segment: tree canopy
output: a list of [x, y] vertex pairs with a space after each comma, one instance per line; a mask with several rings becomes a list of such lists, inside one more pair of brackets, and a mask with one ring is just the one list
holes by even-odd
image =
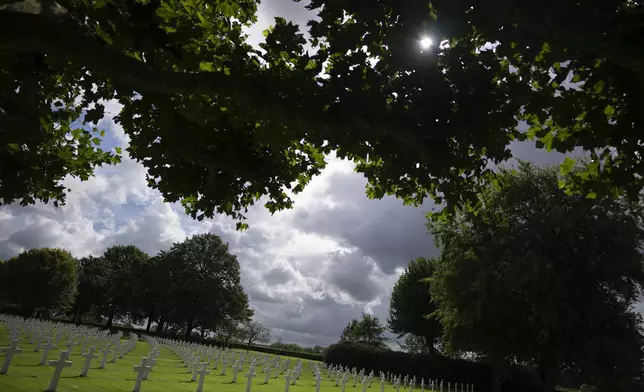
[[362, 343], [370, 346], [379, 347], [385, 347], [386, 337], [384, 336], [385, 328], [380, 322], [378, 318], [367, 313], [363, 313], [359, 319], [354, 319], [346, 326], [341, 335], [340, 342]]
[[410, 351], [435, 353], [435, 344], [439, 342], [442, 333], [440, 323], [431, 316], [437, 308], [431, 300], [429, 281], [433, 273], [431, 260], [420, 258], [411, 261], [394, 286], [392, 292], [390, 301], [388, 325], [389, 329], [400, 338], [405, 336], [405, 345]]
[[70, 253], [61, 249], [42, 248], [27, 250], [3, 263], [3, 267], [0, 276], [0, 297], [4, 297], [4, 301], [11, 305], [17, 305], [24, 316], [28, 317], [48, 314], [48, 312], [57, 312], [70, 310], [76, 298], [78, 270], [77, 263]]
[[[256, 21], [257, 0], [107, 0], [92, 2], [76, 0], [29, 0], [0, 6], [0, 147], [0, 202], [64, 201], [65, 190], [59, 181], [69, 174], [86, 180], [98, 164], [118, 162], [119, 151], [100, 151], [101, 131], [94, 126], [105, 113], [104, 100], [116, 99], [124, 106], [116, 119], [131, 140], [127, 153], [148, 168], [148, 183], [170, 201], [180, 201], [195, 219], [222, 213], [241, 219], [247, 207], [266, 194], [270, 211], [291, 207], [292, 201], [285, 188], [298, 192], [324, 167], [324, 154], [332, 151], [357, 161], [357, 169], [367, 177], [370, 197], [392, 194], [417, 204], [429, 196], [452, 207], [473, 198], [490, 175], [489, 162], [498, 163], [510, 157], [509, 143], [516, 140], [535, 139], [541, 147], [567, 152], [578, 146], [592, 152], [593, 164], [569, 182], [569, 191], [616, 193], [619, 185], [635, 196], [643, 184], [639, 128], [642, 122], [644, 72], [642, 2], [629, 0], [572, 0], [538, 3], [515, 0], [475, 0], [346, 1], [314, 0], [307, 6], [319, 18], [309, 22], [309, 41], [294, 24], [278, 17], [258, 50], [247, 43], [242, 29]], [[586, 189], [575, 180], [602, 179], [615, 186]], [[417, 42], [427, 35], [436, 45], [421, 52]], [[517, 122], [526, 121], [530, 130], [521, 133]]]
[[431, 279], [431, 291], [438, 307], [436, 314], [442, 323], [446, 345], [453, 351], [470, 351], [488, 356], [494, 363], [511, 362], [530, 364], [539, 370], [545, 392], [553, 392], [561, 368], [581, 373], [602, 391], [625, 391], [637, 389], [632, 383], [643, 375], [644, 343], [640, 317], [631, 310], [644, 284], [644, 259], [641, 249], [644, 234], [642, 206], [622, 198], [604, 197], [591, 198], [566, 194], [559, 184], [561, 177], [553, 168], [540, 169], [523, 163], [519, 172], [504, 170], [498, 182], [490, 186], [480, 195], [482, 206], [478, 212], [462, 208], [452, 221], [432, 225], [442, 255], [434, 262], [435, 272]]
[[227, 317], [240, 321], [244, 321], [252, 316], [252, 311], [248, 306], [248, 298], [240, 282], [240, 270], [239, 263], [235, 255], [229, 253], [227, 244], [223, 242], [219, 236], [212, 234], [199, 234], [188, 238], [183, 242], [174, 244], [162, 257], [168, 258], [173, 285], [169, 288], [170, 296], [165, 299], [174, 304], [174, 320], [184, 322], [186, 327], [185, 332], [187, 338], [195, 327], [213, 330]]
[[155, 333], [181, 335], [188, 339], [196, 328], [203, 338], [212, 331], [222, 341], [250, 339], [264, 342], [268, 337], [264, 325], [250, 338], [240, 325], [249, 321], [253, 313], [248, 304], [248, 298], [241, 286], [239, 264], [236, 257], [228, 251], [228, 246], [216, 235], [204, 234], [191, 237], [152, 257], [133, 245], [109, 247], [100, 257], [89, 256], [76, 260], [66, 251], [55, 249], [34, 249], [26, 251], [14, 258], [0, 263], [0, 307], [8, 306], [10, 310], [29, 316], [40, 310], [44, 317], [45, 312], [62, 311], [73, 317], [76, 324], [84, 321], [105, 322], [106, 328], [111, 328], [114, 322], [142, 323], [147, 321], [146, 332], [155, 324]]
[[142, 293], [143, 273], [144, 264], [148, 261], [149, 257], [147, 254], [135, 246], [131, 245], [125, 246], [113, 246], [107, 249], [103, 255], [101, 265], [107, 269], [107, 281], [104, 287], [106, 290], [102, 301], [97, 303], [103, 308], [103, 312], [107, 317], [107, 327], [110, 328], [114, 319], [135, 313], [138, 309], [138, 301]]

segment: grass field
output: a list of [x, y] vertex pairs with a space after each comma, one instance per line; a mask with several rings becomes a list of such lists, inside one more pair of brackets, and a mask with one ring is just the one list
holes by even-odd
[[[64, 369], [57, 390], [61, 392], [132, 392], [137, 375], [133, 370], [133, 366], [139, 364], [141, 358], [150, 353], [151, 347], [147, 342], [139, 341], [135, 349], [115, 363], [106, 363], [105, 369], [98, 369], [100, 357], [94, 360], [87, 377], [79, 377], [84, 360], [80, 355], [80, 348], [76, 345], [69, 358], [73, 363], [71, 368]], [[43, 352], [33, 353], [34, 345], [29, 344], [27, 339], [22, 338], [19, 347], [25, 351], [15, 356], [7, 375], [0, 375], [0, 392], [42, 392], [47, 388], [53, 372], [53, 368], [38, 365]], [[162, 347], [153, 372], [142, 385], [141, 392], [181, 392], [196, 391], [197, 382], [191, 382], [191, 374], [178, 357], [166, 347]], [[244, 392], [246, 383], [245, 373], [249, 367], [246, 363], [243, 371], [238, 374], [237, 383], [231, 384], [232, 371], [229, 367], [225, 376], [219, 375], [220, 366], [207, 375], [204, 384], [204, 392]], [[283, 392], [285, 383], [283, 375], [276, 379], [271, 377], [268, 384], [262, 385], [264, 374], [256, 367], [257, 376], [253, 379], [252, 392]], [[307, 365], [307, 361], [303, 360], [302, 375], [295, 385], [290, 386], [289, 391], [298, 392], [315, 392], [315, 380]], [[325, 378], [320, 385], [320, 392], [333, 390], [339, 392], [340, 388], [335, 386], [334, 382]], [[0, 324], [0, 347], [5, 347], [9, 345], [8, 332], [4, 326]], [[354, 389], [350, 381], [346, 386], [347, 391], [362, 391], [360, 382]], [[377, 377], [369, 390], [380, 392], [379, 381]], [[60, 350], [52, 350], [49, 354], [49, 359], [58, 359]], [[384, 390], [394, 392], [395, 388], [387, 383]], [[4, 360], [4, 355], [0, 354], [0, 365]], [[292, 369], [296, 362], [295, 357], [291, 362]], [[62, 348], [66, 343], [64, 339], [60, 344]], [[400, 391], [406, 390], [401, 387]]]

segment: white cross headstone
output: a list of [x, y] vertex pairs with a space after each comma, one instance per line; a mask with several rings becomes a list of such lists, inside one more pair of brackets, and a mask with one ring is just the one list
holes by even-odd
[[81, 355], [85, 353], [87, 348], [87, 346], [89, 343], [89, 339], [87, 335], [85, 335], [84, 338], [81, 343]]
[[236, 364], [232, 367], [233, 371], [233, 376], [231, 382], [232, 383], [236, 383], [238, 372], [240, 370], [241, 364], [239, 363], [237, 364]]
[[47, 363], [49, 353], [51, 349], [56, 348], [58, 347], [54, 345], [53, 344], [52, 339], [47, 339], [46, 343], [40, 347], [43, 349], [43, 353], [39, 364], [44, 367]]
[[83, 377], [87, 376], [91, 363], [92, 360], [98, 357], [98, 355], [94, 354], [95, 350], [95, 346], [90, 346], [88, 351], [81, 355], [85, 358], [85, 362], [81, 373], [80, 376]]
[[120, 350], [121, 343], [119, 342], [117, 342], [114, 347], [111, 351], [113, 355], [112, 356], [111, 363], [116, 363], [117, 357]]
[[340, 384], [341, 392], [344, 392], [346, 387], [346, 383], [348, 378], [348, 373], [345, 373], [342, 378]]
[[208, 364], [204, 362], [200, 370], [198, 370], [199, 379], [198, 383], [197, 390], [196, 392], [202, 392], [203, 390], [203, 385], [205, 380], [205, 376], [210, 373], [210, 371], [206, 369], [207, 365]]
[[381, 376], [380, 387], [380, 392], [384, 392], [385, 381], [385, 377], [383, 373]]
[[137, 376], [134, 387], [133, 392], [139, 392], [140, 390], [144, 375], [145, 375], [148, 370], [149, 366], [147, 366], [147, 357], [143, 357], [141, 361], [140, 365], [135, 365], [133, 368], [133, 372], [137, 372]]
[[15, 354], [24, 351], [18, 347], [18, 339], [12, 339], [11, 344], [8, 348], [4, 348], [0, 349], [0, 353], [6, 354], [6, 356], [1, 369], [0, 370], [0, 375], [6, 374]]
[[103, 347], [102, 354], [102, 358], [100, 363], [99, 366], [100, 369], [104, 369], [108, 357], [111, 351], [110, 346], [111, 348], [111, 344], [109, 343], [108, 342], [104, 348]]
[[226, 375], [227, 363], [227, 357], [223, 355], [221, 356], [224, 357], [222, 361], [222, 366], [221, 370], [220, 375]]
[[247, 381], [246, 385], [245, 392], [249, 392], [251, 391], [252, 383], [252, 379], [256, 376], [253, 365], [250, 365], [250, 367], [248, 373], [246, 373]]
[[320, 384], [321, 380], [320, 372], [318, 371], [316, 374], [315, 381], [316, 379], [316, 388], [315, 392], [319, 392], [320, 388]]
[[69, 356], [69, 352], [65, 350], [60, 352], [60, 356], [58, 360], [52, 360], [48, 361], [48, 364], [55, 367], [53, 374], [46, 392], [55, 392], [61, 375], [64, 368], [72, 366], [72, 362], [68, 360]]
[[400, 392], [400, 377], [397, 377], [395, 380], [395, 384], [394, 384], [396, 388], [396, 392]]
[[290, 379], [290, 370], [287, 369], [285, 375], [285, 383], [284, 392], [289, 392], [289, 388], [291, 380]]
[[268, 379], [269, 381], [271, 371], [270, 364], [267, 364], [265, 370], [265, 376], [263, 384], [268, 384]]

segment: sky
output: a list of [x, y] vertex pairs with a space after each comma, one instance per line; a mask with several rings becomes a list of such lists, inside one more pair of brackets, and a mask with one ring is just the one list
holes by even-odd
[[[0, 259], [10, 258], [25, 249], [40, 247], [59, 247], [67, 249], [76, 257], [102, 254], [108, 246], [133, 244], [152, 255], [191, 235], [208, 232], [220, 235], [238, 257], [242, 273], [242, 283], [249, 297], [256, 319], [270, 327], [273, 341], [282, 338], [285, 342], [306, 345], [327, 345], [338, 341], [342, 330], [350, 320], [367, 311], [386, 322], [391, 289], [408, 262], [414, 258], [434, 256], [437, 251], [425, 227], [425, 214], [432, 206], [428, 204], [418, 208], [404, 206], [400, 200], [389, 197], [379, 200], [369, 200], [365, 195], [365, 178], [353, 171], [353, 163], [329, 157], [329, 165], [302, 193], [294, 197], [294, 209], [271, 215], [261, 204], [251, 209], [248, 215], [249, 230], [242, 232], [235, 231], [235, 222], [224, 216], [198, 222], [185, 215], [180, 204], [165, 203], [158, 192], [147, 187], [144, 167], [126, 156], [119, 165], [99, 168], [88, 182], [68, 178], [63, 183], [72, 190], [65, 206], [58, 208], [42, 204], [26, 207], [11, 205], [0, 208]], [[304, 8], [305, 2], [295, 3], [285, 0], [265, 0], [259, 8], [259, 23], [249, 30], [250, 40], [254, 45], [263, 39], [261, 33], [277, 15], [304, 26], [311, 16]], [[98, 125], [107, 132], [102, 148], [127, 147], [128, 138], [112, 118], [119, 110], [118, 104], [110, 101], [106, 108], [107, 115]], [[512, 146], [515, 156], [539, 164], [561, 163], [565, 156], [536, 149], [531, 144], [516, 144]]]

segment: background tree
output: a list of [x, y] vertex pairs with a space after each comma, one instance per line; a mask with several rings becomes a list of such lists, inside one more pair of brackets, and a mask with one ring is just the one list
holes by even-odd
[[140, 284], [138, 290], [140, 294], [137, 298], [137, 303], [138, 313], [142, 318], [146, 319], [146, 332], [150, 331], [153, 322], [157, 322], [157, 328], [156, 332], [161, 332], [166, 321], [173, 310], [173, 304], [172, 299], [174, 287], [170, 270], [170, 262], [165, 256], [165, 252], [162, 251], [157, 255], [146, 260], [142, 265], [142, 272]]
[[126, 316], [137, 310], [137, 305], [138, 297], [141, 293], [143, 277], [143, 266], [150, 257], [134, 245], [126, 246], [114, 246], [107, 249], [102, 257], [105, 261], [109, 269], [109, 273], [106, 285], [105, 300], [101, 307], [101, 314], [107, 318], [106, 324], [106, 328], [111, 328], [114, 318]]
[[385, 347], [386, 338], [384, 337], [385, 327], [381, 325], [379, 319], [367, 313], [363, 313], [360, 319], [353, 319], [344, 329], [340, 339], [341, 342], [357, 342], [377, 347]]
[[268, 327], [259, 322], [255, 321], [249, 321], [243, 324], [243, 334], [249, 346], [256, 342], [261, 343], [268, 343], [270, 340], [270, 331]]
[[411, 334], [405, 334], [403, 342], [399, 344], [400, 348], [406, 352], [410, 354], [429, 354], [434, 352], [429, 349], [425, 339], [423, 337]]
[[230, 342], [235, 341], [239, 339], [243, 336], [243, 331], [240, 325], [239, 321], [229, 318], [224, 318], [217, 326], [215, 330], [215, 337], [220, 341], [226, 345]]
[[[396, 283], [392, 291], [390, 302], [388, 324], [389, 329], [400, 338], [405, 337], [405, 346], [416, 352], [435, 353], [435, 343], [440, 340], [441, 332], [440, 322], [434, 318], [429, 316], [437, 309], [431, 299], [428, 279], [433, 275], [431, 260], [419, 258], [410, 263]], [[421, 343], [425, 345], [424, 350], [417, 347]], [[410, 333], [415, 336], [407, 338]]]
[[567, 368], [582, 372], [603, 391], [633, 391], [632, 382], [642, 376], [643, 343], [639, 318], [631, 311], [644, 281], [644, 268], [641, 246], [644, 237], [641, 206], [620, 198], [596, 195], [592, 198], [568, 194], [560, 188], [560, 177], [555, 169], [539, 169], [522, 163], [518, 172], [503, 170], [499, 181], [490, 185], [480, 197], [481, 209], [477, 214], [467, 208], [461, 209], [456, 219], [435, 224], [432, 228], [441, 252], [431, 282], [432, 293], [438, 305], [437, 314], [443, 324], [445, 341], [450, 349], [483, 352], [496, 364], [505, 359], [533, 364], [540, 371], [543, 392], [553, 392], [561, 369]]
[[78, 326], [82, 321], [83, 315], [91, 311], [95, 307], [100, 306], [105, 300], [108, 289], [108, 283], [110, 270], [109, 265], [104, 258], [89, 256], [78, 260], [78, 280], [77, 289], [78, 293], [76, 296], [72, 310], [74, 320]]
[[191, 237], [180, 243], [174, 244], [166, 255], [170, 264], [171, 274], [174, 287], [173, 296], [176, 321], [181, 320], [186, 327], [185, 332], [187, 339], [195, 327], [199, 326], [200, 318], [209, 320], [210, 314], [216, 315], [221, 320], [228, 318], [240, 321], [249, 316], [248, 299], [240, 282], [240, 276], [239, 263], [235, 255], [229, 253], [227, 245], [215, 234], [199, 234]]
[[[369, 181], [368, 194], [376, 198], [390, 193], [417, 204], [429, 196], [451, 207], [475, 198], [490, 173], [488, 162], [498, 163], [510, 157], [509, 143], [527, 138], [538, 141], [538, 146], [565, 152], [579, 146], [591, 152], [594, 164], [576, 179], [601, 179], [625, 187], [636, 197], [644, 182], [639, 128], [643, 118], [642, 4], [635, 0], [570, 0], [554, 2], [443, 0], [378, 1], [365, 8], [363, 0], [332, 1], [312, 0], [308, 6], [318, 17], [309, 22], [309, 43], [292, 23], [277, 17], [259, 51], [245, 42], [244, 29], [256, 21], [257, 2], [244, 0], [205, 1], [187, 6], [185, 0], [168, 0], [148, 2], [110, 0], [93, 3], [76, 1], [42, 2], [42, 13], [29, 12], [23, 3], [3, 5], [0, 11], [0, 87], [9, 93], [0, 96], [1, 147], [0, 202], [63, 201], [66, 188], [59, 183], [67, 174], [86, 180], [98, 164], [117, 162], [119, 151], [100, 151], [100, 130], [89, 131], [73, 122], [80, 117], [90, 127], [104, 115], [102, 100], [117, 98], [124, 108], [116, 118], [131, 139], [129, 154], [148, 168], [149, 183], [171, 202], [180, 201], [195, 219], [223, 213], [242, 219], [244, 209], [266, 194], [270, 211], [292, 206], [292, 201], [283, 191], [284, 187], [299, 191], [325, 166], [323, 155], [335, 149], [340, 157], [353, 158]], [[434, 46], [422, 51], [417, 42], [423, 34], [433, 38]], [[530, 126], [529, 132], [518, 131], [518, 119]], [[495, 43], [493, 49], [481, 50], [486, 43]], [[577, 182], [571, 181], [569, 190], [577, 190]], [[307, 43], [319, 50], [308, 53]], [[567, 77], [577, 86], [570, 90]], [[572, 21], [564, 15], [580, 15]]]
[[5, 262], [4, 268], [3, 291], [9, 303], [18, 305], [25, 317], [38, 316], [44, 312], [53, 311], [68, 311], [72, 307], [76, 293], [76, 289], [78, 274], [77, 262], [70, 253], [61, 249], [41, 248], [26, 250], [15, 257]]

